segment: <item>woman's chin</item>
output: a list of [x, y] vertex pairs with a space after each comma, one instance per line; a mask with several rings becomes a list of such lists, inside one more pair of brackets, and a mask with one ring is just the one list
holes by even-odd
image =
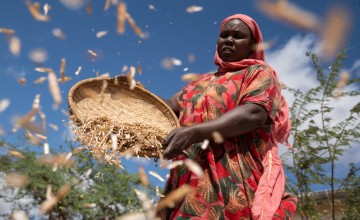
[[234, 59], [230, 56], [227, 54], [222, 54], [221, 59], [226, 62], [233, 62]]

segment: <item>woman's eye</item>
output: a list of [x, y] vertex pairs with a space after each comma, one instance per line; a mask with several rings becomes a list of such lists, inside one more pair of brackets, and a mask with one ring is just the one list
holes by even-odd
[[226, 33], [220, 33], [219, 36], [221, 38], [227, 38], [228, 36], [228, 34]]
[[243, 37], [244, 36], [240, 33], [235, 32], [237, 33], [231, 33], [231, 34], [227, 32], [221, 32], [219, 35], [219, 37], [224, 39], [229, 37], [230, 36], [235, 39], [242, 39]]
[[235, 33], [234, 36], [235, 39], [241, 39], [242, 37], [243, 36], [239, 33]]

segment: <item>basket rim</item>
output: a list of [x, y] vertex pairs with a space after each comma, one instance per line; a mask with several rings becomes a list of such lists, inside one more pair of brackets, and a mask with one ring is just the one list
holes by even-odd
[[[116, 86], [120, 86], [120, 81], [124, 83], [124, 81], [127, 86], [129, 86], [127, 81], [126, 76], [121, 75], [112, 78], [110, 77], [98, 77], [88, 78], [80, 81], [74, 84], [70, 89], [68, 93], [68, 97], [67, 98], [70, 115], [74, 115], [75, 117], [79, 119], [74, 110], [76, 108], [76, 104], [73, 100], [73, 95], [76, 90], [80, 88], [89, 84], [101, 82], [104, 80], [107, 80], [109, 84], [114, 84], [115, 80], [119, 80], [119, 85]], [[154, 99], [165, 109], [166, 113], [166, 114], [170, 114], [170, 115], [174, 120], [176, 127], [180, 127], [180, 125], [179, 121], [177, 117], [170, 107], [160, 98], [156, 95], [144, 88], [136, 84], [133, 90], [136, 90], [145, 95], [142, 96], [147, 96]]]

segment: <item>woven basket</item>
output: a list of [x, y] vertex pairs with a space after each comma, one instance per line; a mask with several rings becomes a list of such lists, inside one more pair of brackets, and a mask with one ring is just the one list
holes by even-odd
[[[179, 126], [178, 120], [176, 116], [169, 106], [159, 98], [138, 84], [131, 90], [126, 77], [121, 76], [116, 78], [92, 78], [80, 81], [73, 86], [69, 91], [68, 100], [69, 109], [72, 116], [75, 127], [75, 134], [80, 142], [92, 152], [95, 157], [103, 156], [109, 162], [113, 162], [114, 158], [136, 146], [134, 155], [141, 156], [158, 158], [163, 149], [160, 143], [161, 139], [166, 137], [170, 131]], [[114, 145], [114, 140], [109, 137], [117, 134], [117, 145]], [[107, 85], [106, 89], [103, 88], [106, 83]]]

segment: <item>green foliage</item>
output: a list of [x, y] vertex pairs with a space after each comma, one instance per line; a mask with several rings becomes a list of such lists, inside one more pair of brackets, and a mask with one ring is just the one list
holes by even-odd
[[347, 180], [345, 183], [346, 200], [345, 201], [345, 215], [343, 219], [343, 220], [347, 220], [360, 219], [360, 206], [355, 204], [360, 204], [360, 176], [355, 174], [360, 170], [360, 168], [356, 168], [354, 164], [350, 164], [350, 168], [349, 172], [347, 176]]
[[[339, 93], [336, 89], [339, 77], [341, 65], [345, 57], [345, 48], [337, 57], [334, 63], [332, 64], [328, 73], [321, 66], [318, 58], [314, 53], [306, 53], [311, 59], [317, 74], [317, 78], [319, 85], [305, 92], [300, 90], [288, 89], [294, 95], [295, 99], [290, 109], [292, 124], [292, 134], [294, 138], [293, 145], [296, 151], [290, 152], [285, 156], [292, 156], [292, 164], [284, 166], [296, 177], [292, 180], [289, 180], [288, 188], [299, 196], [299, 200], [298, 211], [303, 219], [319, 219], [319, 210], [316, 209], [314, 199], [309, 195], [314, 184], [322, 185], [331, 189], [332, 218], [335, 219], [335, 196], [338, 190], [342, 188], [347, 178], [343, 178], [336, 175], [335, 170], [337, 162], [344, 152], [354, 144], [359, 142], [360, 130], [359, 123], [360, 103], [355, 102], [353, 107], [348, 112], [344, 112], [346, 118], [338, 123], [330, 116], [334, 111], [334, 102], [338, 99], [351, 96], [357, 101], [360, 91], [348, 91]], [[346, 84], [348, 85], [359, 82], [359, 79], [352, 79]], [[359, 193], [356, 197], [360, 197]]]
[[[60, 167], [54, 172], [53, 167], [46, 165], [42, 165], [38, 162], [39, 154], [35, 152], [26, 150], [20, 150], [10, 145], [3, 149], [0, 158], [0, 174], [17, 173], [27, 175], [31, 181], [25, 186], [17, 189], [13, 187], [4, 186], [2, 191], [11, 190], [10, 196], [6, 193], [0, 193], [0, 197], [11, 204], [13, 210], [23, 210], [28, 212], [32, 209], [39, 209], [40, 205], [46, 198], [47, 185], [51, 185], [53, 194], [57, 192], [59, 188], [65, 184], [72, 185], [70, 193], [61, 200], [56, 205], [48, 215], [42, 216], [51, 219], [91, 219], [99, 219], [107, 217], [113, 219], [117, 216], [130, 212], [141, 209], [141, 203], [133, 190], [141, 187], [138, 175], [132, 175], [112, 165], [100, 163], [91, 159], [91, 156], [84, 152], [77, 153], [70, 158], [76, 161], [75, 166], [67, 167]], [[23, 159], [12, 156], [7, 153], [8, 150], [17, 150], [25, 156]], [[19, 199], [31, 197], [31, 203], [24, 204], [19, 202]], [[154, 195], [154, 187], [150, 186], [146, 188], [148, 194]], [[93, 169], [91, 173], [88, 177], [86, 174], [89, 169]]]

